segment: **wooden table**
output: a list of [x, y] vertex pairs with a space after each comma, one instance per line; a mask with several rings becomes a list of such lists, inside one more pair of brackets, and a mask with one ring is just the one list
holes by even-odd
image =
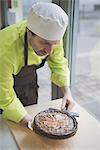
[[[54, 140], [44, 137], [38, 135], [29, 129], [22, 127], [16, 124], [9, 121], [7, 121], [7, 124], [9, 127], [16, 142], [17, 143], [20, 150], [100, 150], [100, 123], [87, 112], [81, 107], [80, 106], [76, 104], [76, 105], [73, 110], [74, 111], [79, 112], [80, 116], [78, 121], [79, 125], [76, 135], [68, 139], [62, 140]], [[37, 114], [39, 112], [43, 110], [51, 107], [56, 108], [60, 108], [61, 104], [61, 99], [56, 100], [52, 101], [51, 101], [47, 103], [35, 105], [30, 106], [26, 107], [27, 111], [33, 116]]]

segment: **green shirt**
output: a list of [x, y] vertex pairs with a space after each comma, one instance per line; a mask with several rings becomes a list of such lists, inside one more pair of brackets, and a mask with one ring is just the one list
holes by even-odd
[[[22, 21], [22, 22], [10, 26], [0, 31], [0, 108], [3, 109], [3, 117], [6, 119], [11, 120], [15, 122], [19, 122], [27, 113], [24, 107], [20, 101], [17, 97], [15, 92], [13, 88], [14, 83], [13, 74], [16, 75], [18, 74], [21, 69], [24, 65], [24, 35], [26, 27], [26, 21]], [[49, 57], [47, 61], [49, 66], [51, 70], [51, 81], [60, 87], [65, 86], [69, 86], [69, 77], [68, 62], [66, 58], [64, 58], [63, 42], [61, 41], [60, 43], [53, 48], [53, 52], [52, 53]], [[29, 65], [36, 64], [40, 64], [41, 62], [46, 56], [38, 56], [31, 47], [32, 46], [29, 46], [28, 51], [28, 63]]]

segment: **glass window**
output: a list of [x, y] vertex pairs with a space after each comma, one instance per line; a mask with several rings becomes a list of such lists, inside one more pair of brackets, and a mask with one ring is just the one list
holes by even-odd
[[86, 1], [80, 0], [79, 11], [79, 30], [77, 42], [76, 60], [76, 64], [75, 83], [74, 91], [73, 93], [75, 98], [77, 102], [87, 109], [88, 112], [90, 113], [99, 120], [100, 120], [100, 65], [99, 67], [100, 63], [100, 2], [99, 0], [93, 1]]

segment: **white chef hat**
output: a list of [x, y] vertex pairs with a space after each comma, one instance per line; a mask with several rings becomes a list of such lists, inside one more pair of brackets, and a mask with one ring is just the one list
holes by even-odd
[[57, 5], [53, 3], [38, 2], [34, 4], [29, 12], [27, 20], [27, 28], [37, 35], [47, 40], [60, 40], [63, 36], [65, 32], [66, 28], [68, 24], [68, 17], [67, 15], [62, 8]]

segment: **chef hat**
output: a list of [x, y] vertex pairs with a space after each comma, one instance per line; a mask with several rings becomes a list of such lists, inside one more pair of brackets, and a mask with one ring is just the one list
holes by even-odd
[[66, 28], [68, 24], [68, 17], [67, 15], [62, 8], [57, 5], [53, 3], [38, 2], [34, 4], [29, 12], [27, 20], [27, 28], [34, 33], [44, 39], [49, 40], [60, 40], [63, 36], [65, 32]]

